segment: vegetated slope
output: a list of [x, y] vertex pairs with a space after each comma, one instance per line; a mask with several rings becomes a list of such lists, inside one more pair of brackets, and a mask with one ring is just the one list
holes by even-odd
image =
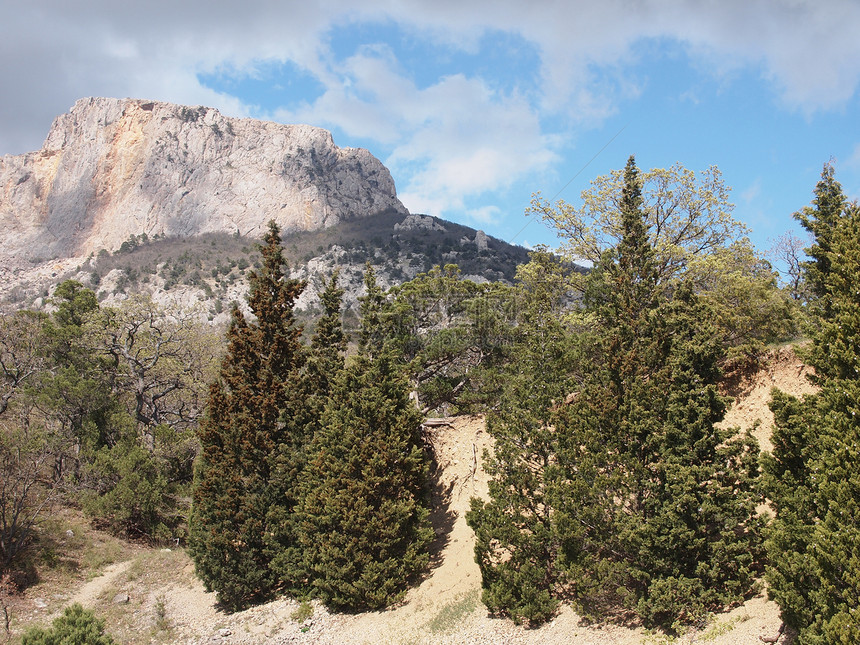
[[[217, 324], [227, 322], [232, 301], [244, 306], [247, 289], [246, 271], [258, 263], [257, 238], [224, 233], [208, 233], [190, 237], [158, 237], [130, 236], [114, 254], [104, 250], [70, 266], [61, 262], [45, 265], [37, 271], [21, 271], [0, 281], [0, 299], [13, 306], [41, 307], [53, 286], [65, 279], [74, 278], [93, 290], [106, 305], [136, 292], [147, 292], [162, 304], [174, 303], [185, 308], [196, 308], [202, 317]], [[464, 275], [479, 281], [513, 281], [517, 265], [528, 261], [528, 250], [491, 237], [465, 226], [431, 217], [406, 216], [394, 210], [344, 222], [325, 229], [287, 234], [284, 239], [285, 254], [296, 278], [308, 279], [309, 286], [297, 304], [299, 312], [312, 313], [318, 305], [316, 293], [322, 282], [336, 268], [340, 270], [341, 285], [346, 289], [345, 302], [348, 312], [355, 309], [367, 260], [374, 264], [381, 287], [387, 287], [404, 282], [436, 265], [456, 263]], [[353, 313], [347, 313], [347, 323], [354, 320]]]
[[[103, 589], [92, 607], [108, 620], [108, 629], [123, 643], [203, 643], [212, 642], [279, 645], [286, 643], [346, 644], [353, 643], [420, 643], [435, 644], [488, 643], [623, 645], [663, 642], [660, 637], [635, 627], [585, 625], [574, 611], [565, 607], [555, 619], [538, 629], [528, 630], [514, 626], [510, 621], [489, 618], [480, 600], [480, 576], [473, 554], [474, 538], [464, 519], [471, 495], [486, 496], [488, 479], [482, 468], [482, 452], [491, 446], [482, 417], [454, 417], [430, 430], [439, 467], [434, 478], [432, 523], [436, 532], [431, 570], [425, 580], [409, 593], [404, 604], [388, 610], [355, 615], [331, 614], [317, 604], [304, 608], [295, 601], [284, 599], [234, 614], [224, 614], [215, 605], [215, 595], [203, 591], [202, 584], [192, 576], [193, 566], [183, 551], [151, 550], [138, 557], [127, 570], [122, 570], [106, 585], [98, 578], [87, 584]], [[789, 346], [771, 351], [761, 363], [761, 368], [732, 389], [736, 400], [725, 421], [748, 429], [762, 421], [756, 433], [762, 438], [770, 433], [769, 391], [774, 386], [797, 396], [812, 391], [805, 368]], [[777, 636], [780, 625], [778, 608], [761, 594], [732, 611], [716, 616], [704, 630], [680, 637], [675, 643], [709, 642], [718, 645], [747, 645]], [[27, 605], [20, 612], [42, 622], [74, 598], [93, 598], [86, 588], [54, 590], [37, 586], [27, 591]], [[63, 597], [41, 612], [35, 608], [35, 598], [48, 597], [60, 591]], [[777, 642], [785, 645], [792, 642], [790, 634], [783, 634]], [[128, 603], [115, 604], [117, 593], [121, 601], [128, 595]]]

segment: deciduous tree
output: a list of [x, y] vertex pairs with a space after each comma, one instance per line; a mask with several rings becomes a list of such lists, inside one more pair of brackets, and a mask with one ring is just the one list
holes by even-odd
[[[653, 279], [668, 298], [681, 280], [691, 279], [695, 291], [723, 313], [718, 322], [719, 332], [730, 346], [739, 348], [735, 353], [756, 354], [766, 343], [795, 337], [795, 311], [789, 293], [778, 288], [776, 274], [747, 239], [748, 229], [732, 217], [733, 206], [729, 201], [729, 191], [718, 169], [713, 166], [698, 174], [677, 164], [667, 169], [655, 169], [640, 173], [640, 207], [652, 251]], [[623, 244], [626, 170], [617, 170], [593, 180], [591, 188], [582, 192], [582, 204], [577, 207], [560, 200], [555, 206], [536, 196], [527, 212], [540, 216], [555, 229], [564, 241], [563, 251], [568, 259], [598, 265], [606, 252]], [[584, 291], [586, 278], [581, 274], [577, 286]]]

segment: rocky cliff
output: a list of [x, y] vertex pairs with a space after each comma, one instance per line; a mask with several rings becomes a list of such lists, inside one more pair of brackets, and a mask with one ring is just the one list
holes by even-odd
[[210, 232], [239, 232], [242, 236], [260, 236], [268, 220], [275, 219], [285, 231], [320, 229], [345, 220], [385, 212], [408, 213], [397, 198], [394, 183], [387, 169], [365, 149], [338, 148], [327, 131], [306, 125], [285, 125], [248, 119], [226, 118], [214, 109], [129, 99], [88, 98], [78, 101], [69, 113], [56, 118], [41, 150], [26, 155], [0, 157], [0, 261], [7, 264], [84, 255], [104, 249], [113, 251], [132, 235], [163, 236], [187, 236]]

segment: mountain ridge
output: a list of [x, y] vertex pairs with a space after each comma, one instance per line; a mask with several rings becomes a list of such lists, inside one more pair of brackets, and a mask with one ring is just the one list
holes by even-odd
[[223, 117], [217, 110], [134, 99], [87, 98], [77, 101], [69, 113], [57, 116], [40, 151], [0, 158], [0, 300], [14, 306], [45, 307], [56, 283], [69, 278], [82, 282], [108, 304], [144, 291], [160, 302], [195, 309], [212, 322], [226, 322], [231, 301], [245, 302], [245, 269], [254, 264], [254, 246], [272, 219], [282, 228], [294, 277], [310, 281], [297, 307], [310, 312], [317, 304], [316, 286], [337, 267], [341, 272], [347, 310], [356, 308], [366, 261], [375, 266], [381, 286], [386, 288], [412, 278], [436, 265], [459, 264], [468, 279], [513, 281], [516, 266], [527, 260], [526, 250], [489, 237], [482, 231], [425, 215], [410, 214], [399, 200], [389, 170], [365, 149], [336, 147], [330, 133], [318, 127]]

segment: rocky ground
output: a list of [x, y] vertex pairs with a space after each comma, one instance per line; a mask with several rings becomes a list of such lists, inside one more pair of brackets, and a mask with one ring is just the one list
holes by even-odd
[[[674, 639], [636, 627], [587, 625], [570, 608], [564, 608], [554, 620], [537, 629], [523, 629], [506, 620], [490, 618], [480, 601], [480, 575], [473, 556], [473, 537], [464, 517], [471, 497], [487, 494], [487, 478], [481, 466], [483, 450], [491, 444], [482, 417], [457, 417], [433, 429], [440, 465], [433, 520], [437, 535], [433, 567], [424, 582], [410, 592], [403, 603], [386, 611], [350, 615], [329, 613], [323, 606], [283, 599], [234, 614], [223, 613], [193, 574], [193, 565], [182, 549], [146, 550], [108, 541], [94, 546], [94, 552], [112, 551], [92, 579], [80, 579], [86, 572], [44, 581], [28, 590], [12, 607], [12, 631], [18, 634], [27, 624], [45, 624], [71, 602], [80, 602], [104, 618], [111, 633], [122, 643], [273, 645], [300, 643], [325, 645], [364, 644], [542, 644], [621, 645], [673, 643], [712, 643], [716, 645], [748, 645], [764, 642], [792, 643], [791, 634], [778, 635], [781, 623], [777, 607], [762, 594], [725, 613], [714, 616], [706, 628]], [[789, 347], [774, 351], [764, 367], [735, 386], [736, 401], [726, 418], [728, 424], [751, 429], [761, 421], [755, 432], [766, 449], [772, 418], [766, 406], [772, 386], [798, 395], [812, 391], [803, 366]]]

